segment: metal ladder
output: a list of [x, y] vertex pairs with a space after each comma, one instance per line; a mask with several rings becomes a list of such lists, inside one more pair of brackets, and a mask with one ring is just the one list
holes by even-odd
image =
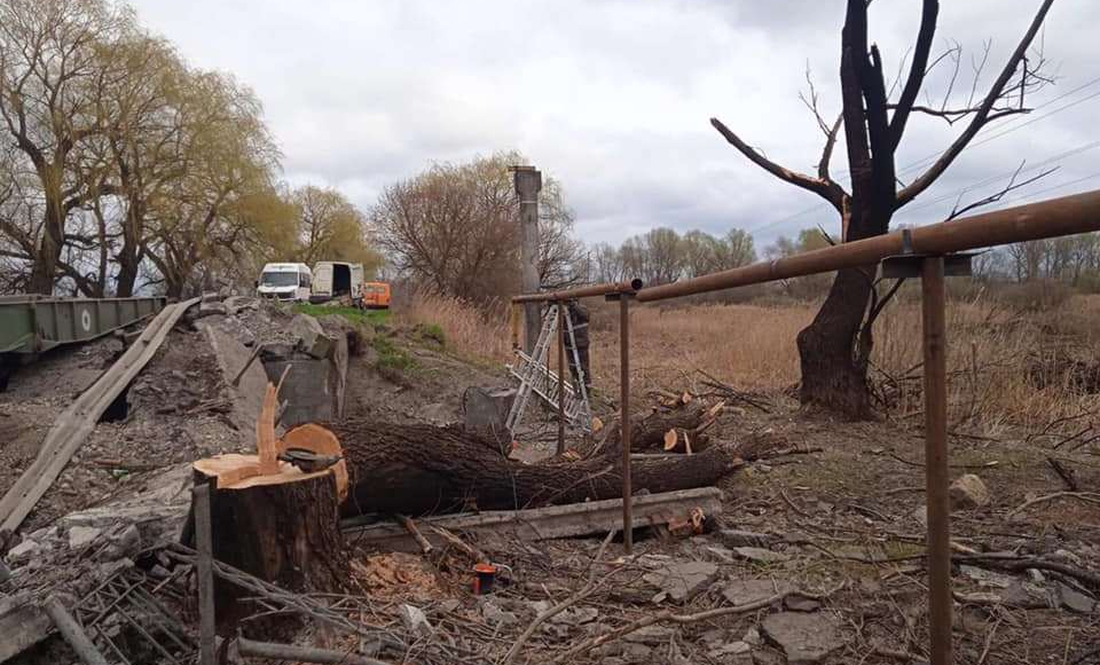
[[[539, 337], [531, 355], [520, 348], [515, 349], [516, 361], [509, 366], [510, 374], [519, 379], [520, 385], [506, 421], [507, 428], [514, 433], [523, 416], [532, 392], [538, 395], [552, 408], [557, 408], [559, 398], [558, 375], [548, 367], [547, 360], [550, 348], [557, 334], [560, 304], [554, 303], [544, 317]], [[573, 364], [577, 369], [579, 379], [577, 387], [569, 380], [564, 382], [565, 399], [564, 410], [566, 420], [572, 424], [579, 424], [586, 433], [591, 431], [591, 411], [583, 374], [584, 370], [581, 366], [571, 317], [565, 312], [566, 331], [569, 342], [568, 351], [573, 355]]]

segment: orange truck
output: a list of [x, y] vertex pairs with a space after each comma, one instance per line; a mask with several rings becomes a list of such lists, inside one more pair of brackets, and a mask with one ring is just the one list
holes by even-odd
[[362, 292], [362, 301], [363, 307], [370, 309], [389, 309], [391, 300], [391, 288], [389, 284], [384, 282], [364, 282], [361, 288]]

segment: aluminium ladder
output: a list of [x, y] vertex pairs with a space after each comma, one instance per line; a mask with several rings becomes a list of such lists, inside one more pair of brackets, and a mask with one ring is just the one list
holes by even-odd
[[[506, 426], [513, 433], [522, 419], [532, 392], [538, 395], [551, 407], [557, 408], [559, 401], [559, 386], [558, 373], [551, 370], [547, 362], [551, 345], [557, 336], [560, 303], [553, 303], [544, 317], [539, 337], [530, 355], [521, 348], [515, 350], [516, 360], [509, 368], [510, 373], [520, 381], [518, 392], [507, 417]], [[566, 420], [573, 424], [579, 423], [584, 431], [591, 432], [591, 411], [584, 379], [584, 370], [579, 360], [574, 329], [571, 317], [566, 313], [562, 317], [566, 323], [565, 333], [568, 337], [568, 352], [572, 354], [573, 365], [577, 370], [579, 381], [564, 381], [565, 398], [564, 411]]]

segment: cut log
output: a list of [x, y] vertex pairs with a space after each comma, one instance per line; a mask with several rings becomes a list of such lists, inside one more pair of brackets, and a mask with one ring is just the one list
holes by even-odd
[[[662, 408], [644, 415], [633, 417], [631, 423], [631, 451], [660, 450], [665, 443], [665, 435], [672, 429], [693, 431], [704, 425], [711, 426], [721, 409], [719, 404], [709, 409], [701, 399], [690, 399], [686, 402], [677, 400], [675, 408]], [[617, 421], [608, 427], [606, 435], [600, 448], [604, 453], [613, 454], [621, 438], [621, 424]], [[692, 437], [693, 447], [696, 442], [696, 437]]]
[[[262, 579], [293, 590], [335, 591], [341, 588], [347, 570], [342, 538], [338, 528], [337, 479], [330, 469], [307, 474], [288, 463], [280, 462], [277, 474], [240, 476], [259, 466], [258, 456], [231, 454], [194, 462], [195, 482], [211, 484], [211, 506], [213, 553], [215, 559], [240, 569]], [[219, 586], [218, 593], [219, 612], [226, 601], [233, 601], [233, 593]]]
[[[337, 428], [351, 475], [351, 497], [344, 505], [344, 514], [375, 512], [420, 515], [430, 512], [444, 512], [475, 503], [480, 510], [514, 509], [606, 499], [621, 498], [621, 473], [617, 462], [602, 457], [581, 461], [529, 465], [505, 458], [494, 445], [458, 427], [436, 427], [425, 425], [399, 425], [362, 420], [345, 422]], [[698, 454], [637, 460], [632, 463], [633, 488], [656, 493], [712, 485], [736, 466], [738, 461], [719, 445]]]

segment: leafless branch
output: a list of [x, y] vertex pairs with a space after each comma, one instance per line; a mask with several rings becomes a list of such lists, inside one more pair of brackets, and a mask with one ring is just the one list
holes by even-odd
[[973, 209], [1000, 201], [1007, 193], [1023, 187], [1036, 181], [1058, 170], [1057, 166], [1046, 170], [1034, 176], [1019, 182], [1015, 181], [1024, 168], [1025, 160], [1014, 172], [1006, 186], [999, 191], [969, 204], [960, 207], [962, 195], [961, 193], [952, 211], [945, 221], [950, 221]]
[[843, 119], [843, 114], [839, 114], [826, 136], [826, 141], [818, 167], [818, 178], [824, 181], [832, 182], [829, 170], [829, 166], [836, 141]]
[[924, 0], [922, 4], [922, 17], [909, 75], [891, 119], [889, 129], [891, 146], [896, 149], [902, 137], [908, 117], [924, 80], [928, 66], [928, 60], [934, 36], [938, 11], [938, 0]]
[[790, 170], [770, 160], [745, 142], [716, 118], [711, 118], [711, 124], [725, 139], [747, 158], [758, 166], [780, 179], [817, 194], [823, 198], [839, 211], [842, 209], [843, 191], [836, 183], [816, 178]]
[[812, 73], [807, 61], [805, 76], [808, 86], [809, 97], [800, 91], [799, 98], [802, 102], [813, 115], [817, 123], [819, 128], [826, 137], [830, 137], [830, 128], [824, 120], [820, 112], [818, 104], [818, 95], [812, 79]]
[[1054, 0], [1043, 0], [1028, 29], [986, 95], [978, 112], [974, 114], [966, 128], [931, 167], [897, 195], [896, 208], [902, 207], [930, 186], [957, 158], [985, 124], [995, 117], [1003, 117], [1003, 113], [991, 113], [1003, 94], [1009, 81], [1016, 73], [1033, 40], [1038, 32]]

